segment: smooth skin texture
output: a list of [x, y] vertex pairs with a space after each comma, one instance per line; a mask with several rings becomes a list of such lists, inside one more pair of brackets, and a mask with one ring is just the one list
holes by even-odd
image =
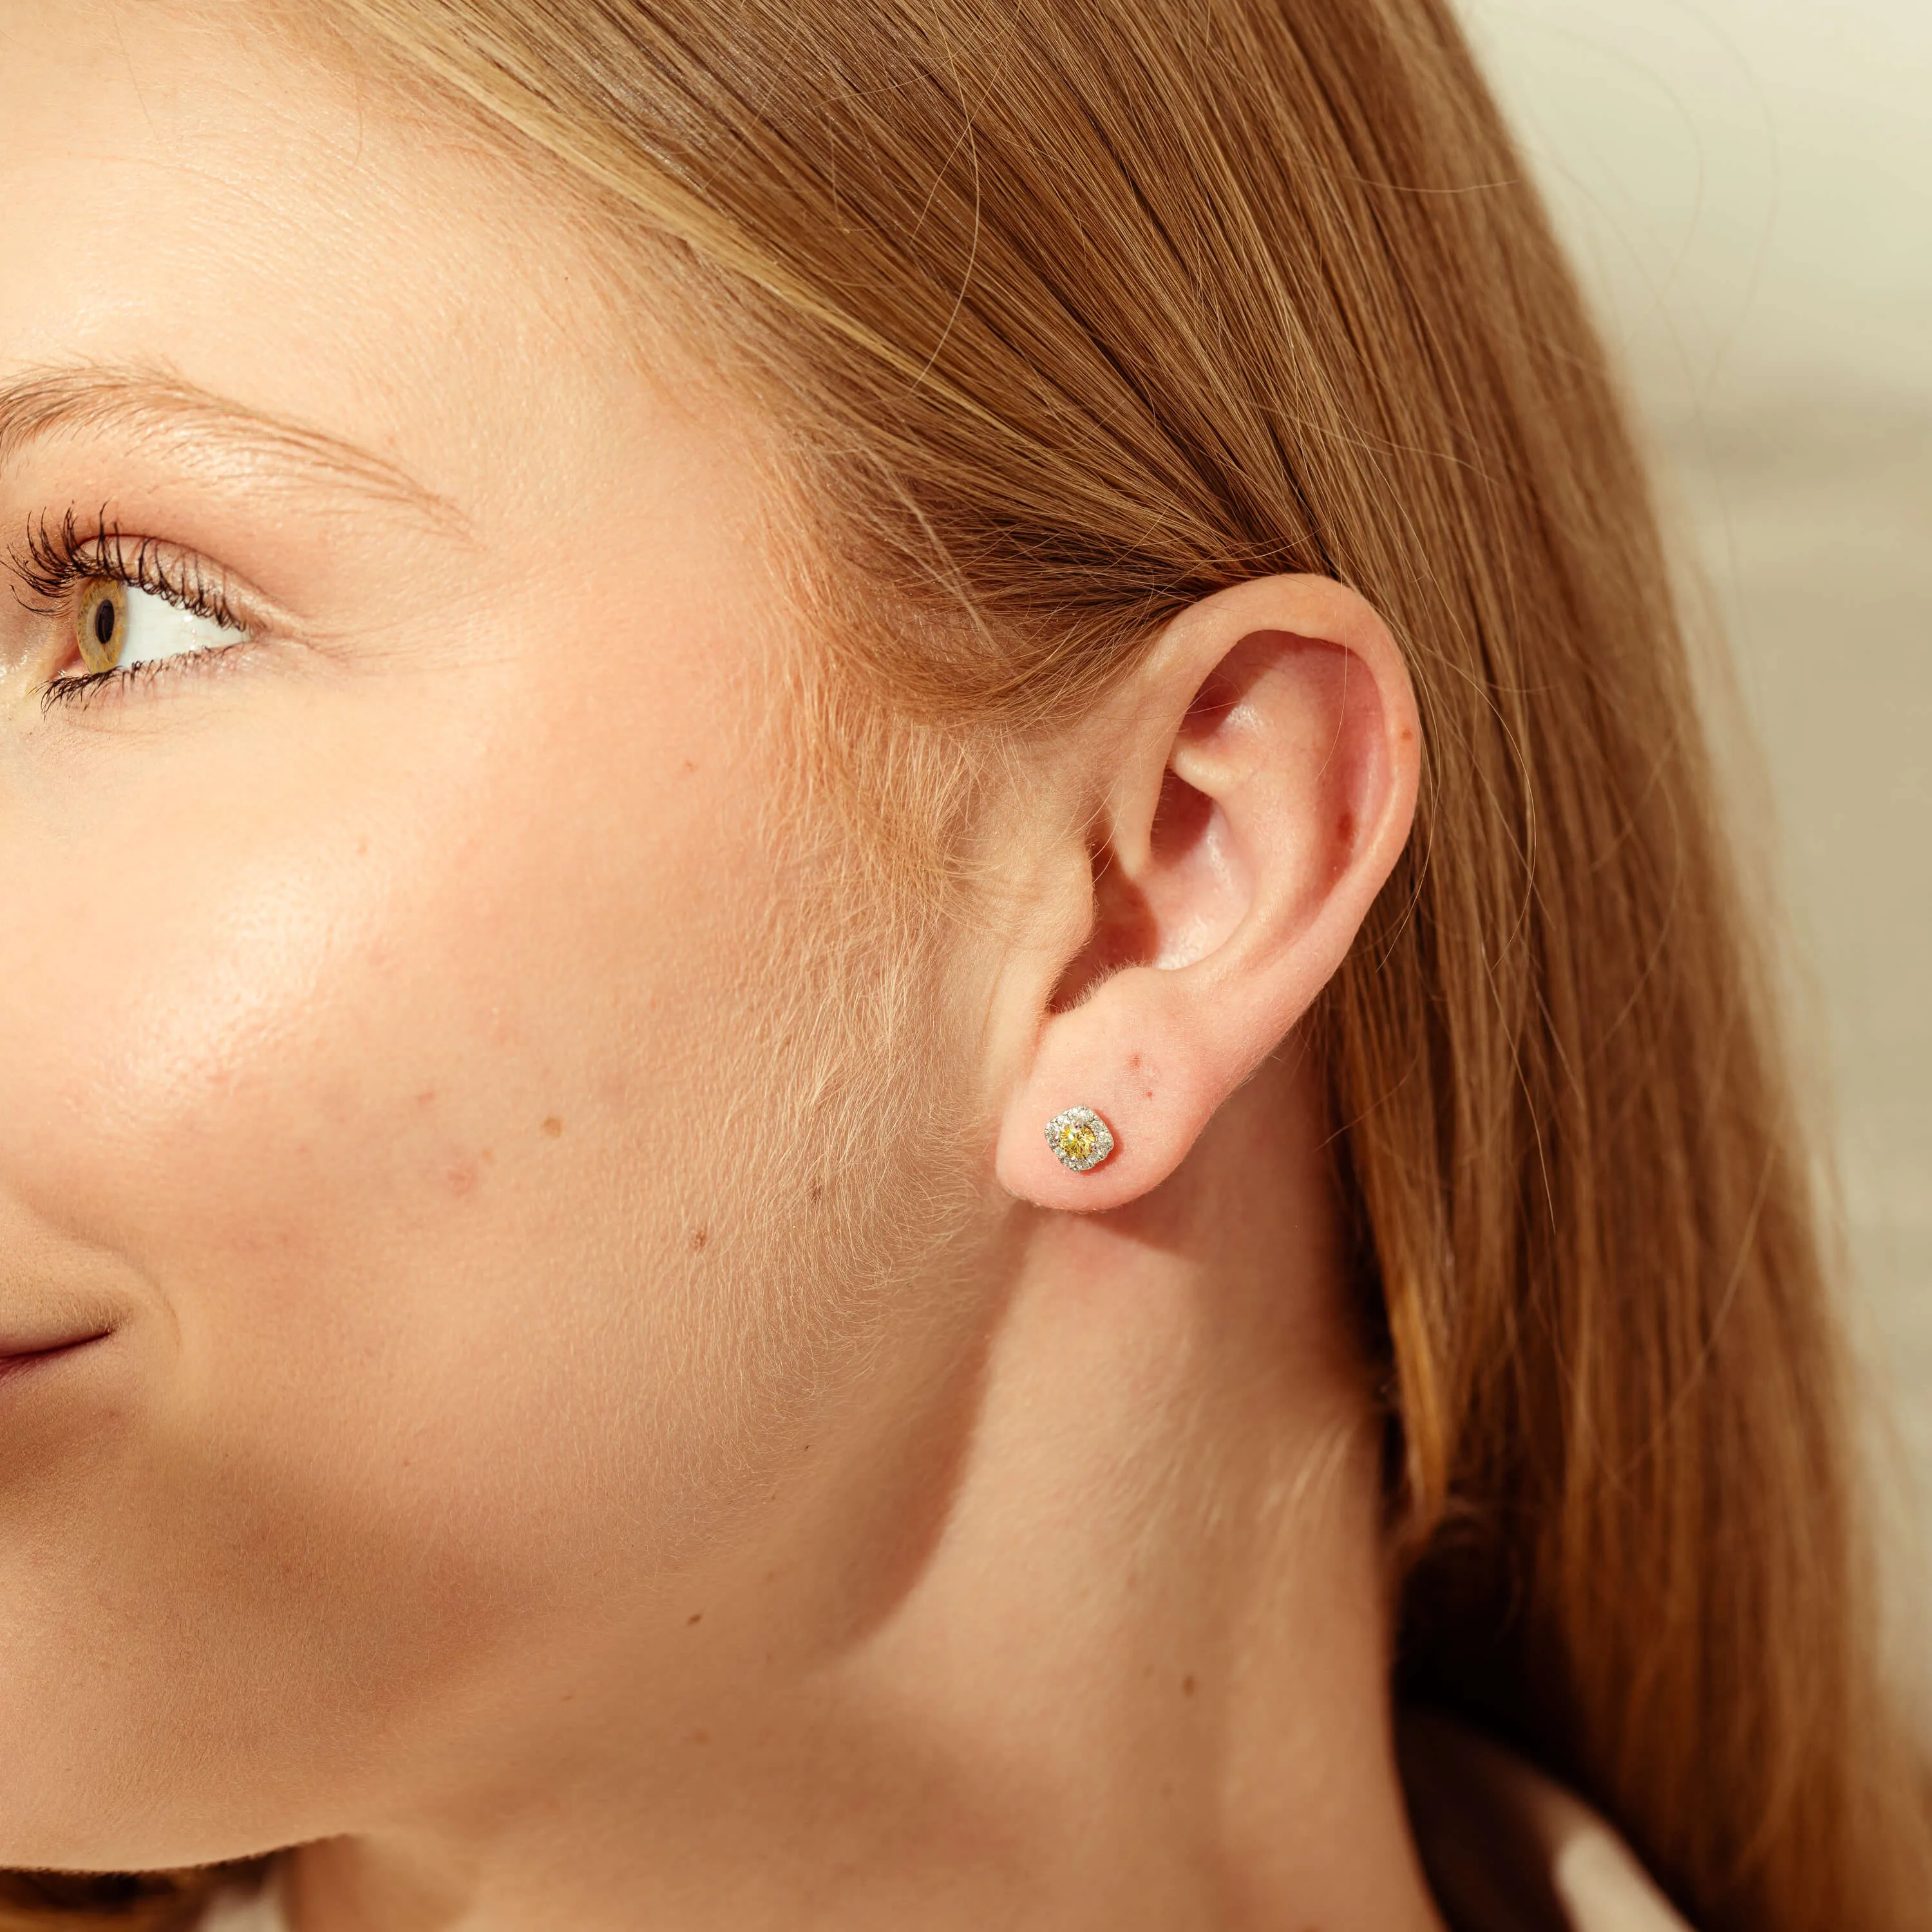
[[[628, 344], [598, 298], [589, 244], [505, 168], [278, 43], [246, 10], [5, 0], [0, 22], [0, 525], [16, 550], [40, 520], [108, 524], [226, 583], [249, 644], [50, 706], [48, 682], [75, 670], [70, 611], [18, 589], [0, 610], [0, 1863], [107, 1870], [191, 1863], [290, 1846], [290, 1908], [300, 1932], [782, 1926], [1432, 1927], [1392, 1765], [1377, 1429], [1336, 1258], [1320, 1122], [1294, 1040], [1406, 837], [1418, 752], [1407, 678], [1375, 614], [1334, 584], [1274, 578], [1208, 600], [1170, 627], [1130, 683], [1042, 755], [998, 837], [1006, 909], [934, 978], [916, 1062], [962, 1123], [950, 1215], [928, 1185], [859, 1189], [877, 1225], [807, 1226], [797, 992], [844, 985], [811, 918], [823, 843], [784, 819], [771, 668], [802, 640], [778, 577], [756, 430], [662, 333]], [[1041, 1138], [1049, 1114], [1082, 1101], [1107, 1113], [1120, 1150], [1091, 1175], [1068, 1174]], [[854, 1061], [878, 1048], [838, 1011], [817, 1022]]]

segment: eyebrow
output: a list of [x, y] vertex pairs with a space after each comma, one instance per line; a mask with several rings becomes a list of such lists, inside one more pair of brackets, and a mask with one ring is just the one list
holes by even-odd
[[462, 526], [466, 520], [452, 503], [430, 490], [399, 465], [338, 437], [224, 398], [168, 374], [133, 368], [86, 364], [31, 370], [0, 385], [0, 470], [27, 448], [43, 440], [104, 428], [147, 436], [217, 441], [238, 455], [265, 459], [278, 466], [307, 469], [359, 493], [416, 511], [440, 525]]

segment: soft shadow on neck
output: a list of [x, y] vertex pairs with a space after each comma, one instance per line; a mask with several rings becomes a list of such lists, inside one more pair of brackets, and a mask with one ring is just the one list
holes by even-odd
[[844, 1426], [814, 1432], [811, 1472], [706, 1590], [677, 1678], [614, 1647], [597, 1676], [606, 1716], [531, 1749], [530, 1788], [470, 1814], [344, 1837], [301, 1856], [292, 1891], [301, 1932], [625, 1927], [1006, 1927], [1440, 1932], [1409, 1836], [1392, 1745], [1380, 1423], [1342, 1267], [1319, 1112], [1304, 1075], [1284, 1060], [1230, 1100], [1180, 1174], [1145, 1200], [1091, 1219], [1018, 1210], [976, 1333], [881, 1368]]

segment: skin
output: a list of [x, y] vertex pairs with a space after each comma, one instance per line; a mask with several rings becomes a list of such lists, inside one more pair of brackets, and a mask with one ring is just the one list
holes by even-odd
[[[0, 1864], [110, 1870], [197, 1863], [285, 1847], [288, 1907], [301, 1932], [540, 1927], [1433, 1927], [1392, 1762], [1377, 1428], [1340, 1274], [1319, 1114], [1296, 1039], [1406, 838], [1418, 758], [1408, 681], [1380, 620], [1338, 586], [1288, 578], [1240, 586], [1186, 613], [1108, 702], [1045, 747], [984, 828], [1004, 907], [934, 964], [908, 951], [920, 1030], [885, 1052], [822, 914], [837, 828], [796, 813], [769, 710], [773, 664], [809, 644], [784, 598], [757, 427], [663, 326], [620, 331], [570, 226], [502, 165], [278, 44], [243, 13], [5, 0], [0, 22], [0, 529], [96, 517], [228, 577], [254, 641], [216, 662], [46, 707], [47, 681], [73, 668], [71, 613], [22, 592], [0, 610]], [[886, 1124], [934, 1096], [944, 1121], [914, 1189], [882, 1150], [840, 1170], [806, 1096], [822, 1066], [846, 1067]], [[1040, 1129], [1076, 1101], [1107, 1115], [1120, 1149], [1089, 1175], [1059, 1167]]]

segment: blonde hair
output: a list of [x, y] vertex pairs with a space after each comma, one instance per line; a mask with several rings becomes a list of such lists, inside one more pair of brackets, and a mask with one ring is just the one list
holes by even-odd
[[882, 825], [952, 824], [977, 748], [1090, 701], [1167, 618], [1206, 592], [1280, 568], [1332, 574], [1376, 604], [1406, 650], [1425, 724], [1427, 771], [1412, 846], [1313, 1022], [1364, 1280], [1386, 1333], [1392, 1500], [1407, 1556], [1397, 1670], [1406, 1694], [1449, 1703], [1532, 1751], [1602, 1807], [1706, 1932], [1886, 1932], [1919, 1922], [1932, 1873], [1926, 1768], [1882, 1678], [1840, 1346], [1820, 1256], [1806, 1150], [1730, 858], [1652, 504], [1604, 355], [1488, 94], [1442, 0], [350, 0], [344, 10], [394, 65], [485, 118], [524, 160], [578, 183], [606, 233], [663, 267], [754, 388], [812, 487], [823, 586], [863, 585], [831, 640], [863, 714], [844, 758], [899, 788]]

